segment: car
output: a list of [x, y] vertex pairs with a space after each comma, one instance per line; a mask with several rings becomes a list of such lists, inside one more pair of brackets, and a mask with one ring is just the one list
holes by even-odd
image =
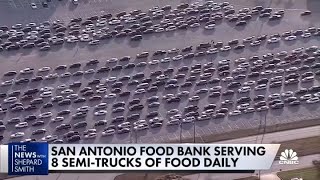
[[17, 71], [9, 71], [5, 73], [4, 76], [15, 76], [17, 73]]
[[23, 132], [17, 132], [15, 133], [10, 135], [10, 137], [11, 139], [20, 138], [24, 136], [26, 134]]
[[258, 108], [255, 110], [259, 112], [265, 111], [268, 111], [269, 109], [269, 107], [267, 106], [262, 106]]
[[31, 3], [30, 5], [32, 9], [37, 9], [37, 5], [35, 3]]
[[320, 102], [320, 98], [318, 97], [314, 97], [312, 98], [311, 98], [307, 100], [306, 101], [307, 104], [312, 104]]
[[284, 104], [282, 103], [276, 103], [271, 105], [270, 104], [271, 109], [280, 109], [284, 107]]
[[44, 134], [48, 131], [47, 130], [43, 128], [41, 129], [37, 129], [33, 131], [32, 132], [31, 134], [33, 135]]
[[45, 112], [41, 114], [38, 116], [39, 119], [43, 119], [52, 117], [53, 116], [52, 112]]
[[97, 111], [93, 114], [96, 116], [102, 116], [107, 114], [107, 111], [105, 110], [101, 110]]
[[235, 110], [231, 112], [229, 112], [229, 116], [237, 116], [242, 114], [243, 113], [239, 110]]

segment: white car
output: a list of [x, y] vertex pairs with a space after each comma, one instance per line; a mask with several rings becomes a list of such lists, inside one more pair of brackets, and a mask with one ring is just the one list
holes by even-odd
[[61, 122], [64, 121], [64, 117], [57, 116], [59, 117], [52, 118], [51, 121], [53, 123], [57, 122]]
[[320, 102], [320, 98], [318, 97], [314, 97], [309, 99], [305, 102], [308, 104], [312, 104]]
[[97, 137], [97, 133], [93, 132], [91, 133], [90, 133], [84, 136], [85, 139], [93, 139]]
[[8, 98], [7, 98], [3, 100], [5, 104], [6, 103], [13, 103], [17, 101], [18, 99], [15, 97], [10, 97]]
[[43, 113], [39, 115], [39, 119], [49, 118], [53, 116], [52, 112], [46, 112], [44, 113]]
[[243, 63], [247, 61], [247, 59], [242, 57], [239, 58], [234, 60], [235, 63]]
[[137, 126], [143, 124], [147, 124], [147, 121], [143, 119], [142, 119], [140, 120], [139, 120], [133, 123], [134, 126]]
[[244, 110], [245, 115], [246, 114], [250, 113], [254, 113], [255, 111], [255, 109], [250, 107]]
[[105, 110], [100, 110], [96, 112], [93, 114], [96, 116], [102, 116], [107, 114], [107, 111]]
[[119, 123], [118, 128], [130, 128], [131, 126], [130, 122], [125, 122], [120, 124]]
[[68, 88], [69, 87], [65, 84], [62, 84], [58, 86], [57, 89], [60, 90], [64, 90]]
[[226, 77], [221, 80], [224, 82], [230, 82], [234, 80], [234, 78], [230, 76], [231, 77]]
[[247, 86], [243, 86], [245, 87], [240, 87], [242, 88], [238, 89], [238, 93], [247, 93], [251, 91], [251, 87]]
[[21, 75], [22, 74], [30, 74], [34, 72], [34, 69], [32, 68], [26, 68], [22, 70], [20, 70]]
[[53, 87], [44, 87], [40, 89], [40, 92], [43, 92], [55, 90], [54, 89]]
[[115, 134], [116, 132], [116, 130], [114, 129], [106, 129], [108, 130], [104, 130], [102, 133], [102, 136], [110, 136]]
[[65, 97], [68, 99], [76, 99], [80, 96], [78, 94], [74, 93], [72, 94], [71, 94]]
[[106, 88], [100, 88], [95, 91], [99, 94], [103, 94], [106, 93], [108, 89]]
[[95, 72], [95, 70], [93, 69], [89, 69], [85, 71], [84, 70], [84, 74], [94, 74]]
[[114, 63], [118, 62], [118, 58], [112, 58], [108, 60], [107, 59], [107, 63]]
[[276, 43], [280, 42], [281, 38], [278, 38], [274, 37], [267, 40], [268, 45], [269, 44]]
[[237, 106], [237, 109], [240, 110], [244, 110], [250, 107], [250, 104], [246, 103], [242, 104], [241, 104]]
[[136, 131], [140, 131], [146, 129], [150, 128], [149, 127], [148, 124], [139, 124], [135, 126], [134, 127], [135, 132]]
[[303, 83], [308, 82], [314, 81], [314, 76], [308, 76], [310, 77], [306, 77], [300, 80], [302, 81], [300, 82], [305, 82]]
[[93, 40], [88, 43], [90, 45], [97, 45], [101, 42], [98, 40]]
[[249, 81], [245, 82], [244, 81], [244, 86], [251, 86], [255, 85], [256, 82], [252, 80]]
[[168, 115], [173, 115], [178, 114], [181, 112], [177, 109], [172, 109], [168, 111], [167, 112]]
[[71, 89], [66, 89], [62, 91], [61, 90], [61, 94], [65, 94], [64, 95], [68, 94], [72, 94], [74, 91]]
[[117, 95], [113, 93], [107, 95], [105, 95], [104, 98], [108, 99], [112, 99], [116, 98]]
[[302, 96], [301, 95], [300, 100], [305, 101], [312, 98], [312, 94], [306, 94]]
[[109, 104], [105, 103], [101, 103], [97, 105], [96, 104], [95, 109], [102, 109], [107, 108], [107, 105]]
[[187, 117], [181, 120], [183, 121], [180, 122], [185, 123], [191, 123], [195, 121], [197, 119], [194, 117]]
[[15, 128], [23, 128], [28, 127], [28, 122], [21, 122], [17, 124], [16, 123]]
[[10, 80], [8, 80], [1, 83], [1, 86], [8, 86], [13, 85], [14, 81], [14, 79]]
[[61, 73], [60, 78], [64, 78], [71, 77], [73, 75], [69, 72], [67, 72], [62, 74]]
[[277, 93], [273, 94], [272, 94], [268, 96], [269, 101], [270, 100], [279, 99], [281, 98], [281, 95]]
[[44, 137], [40, 140], [42, 141], [51, 142], [58, 139], [58, 136], [56, 135], [48, 135]]
[[10, 135], [11, 140], [12, 139], [22, 137], [26, 134], [23, 132], [17, 132], [15, 133]]
[[231, 116], [237, 116], [242, 114], [243, 113], [239, 110], [235, 110], [231, 112], [228, 114]]
[[290, 97], [294, 95], [294, 92], [290, 91], [285, 91], [287, 92], [284, 92], [280, 95], [283, 97]]
[[47, 72], [51, 70], [51, 68], [49, 67], [43, 67], [39, 69], [38, 68], [38, 72]]
[[30, 5], [32, 9], [37, 9], [37, 5], [35, 3], [31, 3]]
[[40, 97], [45, 98], [52, 97], [53, 95], [54, 94], [50, 91], [47, 91], [42, 93], [41, 92]]
[[90, 108], [89, 106], [84, 106], [77, 108], [77, 112], [88, 112]]
[[263, 106], [258, 108], [257, 109], [258, 112], [265, 111], [266, 111], [270, 108], [267, 106]]
[[265, 84], [261, 84], [259, 85], [254, 88], [256, 91], [259, 90], [263, 90], [267, 89], [267, 85]]

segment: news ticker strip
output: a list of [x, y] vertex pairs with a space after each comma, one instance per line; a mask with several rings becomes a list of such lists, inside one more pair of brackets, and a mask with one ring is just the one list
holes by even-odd
[[46, 175], [50, 172], [69, 172], [107, 171], [111, 172], [115, 170], [120, 171], [174, 171], [203, 171], [201, 172], [222, 171], [265, 170], [270, 168], [281, 144], [58, 144], [36, 143], [10, 143], [9, 145], [0, 145], [0, 172], [12, 175]]

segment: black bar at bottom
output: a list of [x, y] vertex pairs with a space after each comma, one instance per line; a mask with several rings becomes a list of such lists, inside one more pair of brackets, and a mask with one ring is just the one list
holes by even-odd
[[132, 171], [114, 170], [83, 170], [79, 171], [75, 170], [66, 171], [62, 170], [50, 170], [49, 173], [195, 173], [193, 174], [200, 173], [253, 173], [256, 171], [254, 170], [192, 170], [188, 171], [182, 170], [173, 170], [175, 171], [169, 170], [140, 170]]

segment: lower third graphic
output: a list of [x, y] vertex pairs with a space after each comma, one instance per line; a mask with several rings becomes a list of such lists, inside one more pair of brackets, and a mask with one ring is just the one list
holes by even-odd
[[46, 143], [10, 143], [8, 147], [9, 147], [9, 151], [8, 172], [9, 175], [47, 175], [48, 173], [48, 144]]

